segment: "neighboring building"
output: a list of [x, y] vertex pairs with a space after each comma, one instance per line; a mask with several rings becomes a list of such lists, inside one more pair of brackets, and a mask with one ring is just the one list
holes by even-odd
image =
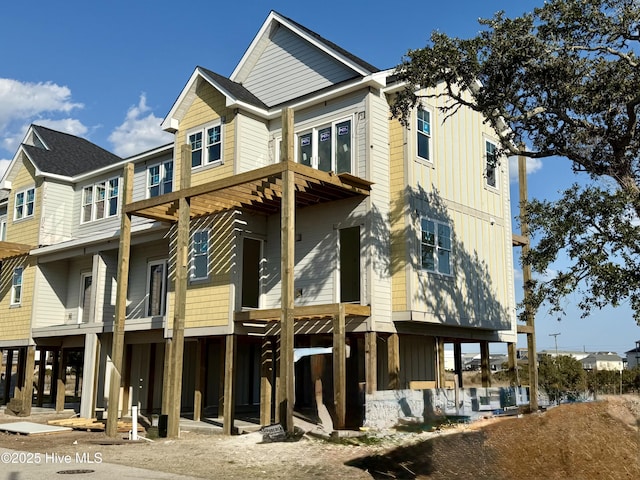
[[593, 371], [611, 370], [616, 371], [622, 371], [624, 366], [622, 358], [619, 355], [611, 353], [605, 353], [600, 352], [596, 353], [592, 353], [588, 355], [580, 360], [584, 370]]
[[[137, 403], [143, 413], [168, 412], [177, 404], [183, 412], [223, 414], [229, 431], [234, 407], [248, 411], [260, 408], [262, 424], [272, 423], [271, 406], [276, 404], [276, 349], [282, 314], [294, 321], [293, 345], [282, 349], [317, 349], [330, 355], [305, 355], [295, 365], [295, 409], [308, 410], [323, 400], [338, 427], [360, 425], [363, 409], [361, 391], [407, 387], [410, 381], [444, 381], [444, 343], [452, 343], [460, 359], [460, 343], [516, 342], [508, 161], [491, 168], [497, 136], [479, 114], [463, 107], [445, 121], [440, 100], [429, 100], [412, 114], [408, 128], [389, 118], [389, 108], [399, 87], [391, 70], [380, 70], [284, 16], [272, 11], [229, 78], [197, 66], [162, 125], [176, 136], [174, 144], [123, 160], [76, 138], [33, 125], [4, 178], [9, 193], [7, 240], [23, 246], [13, 258], [6, 247], [0, 303], [0, 348], [26, 351], [35, 347], [56, 353], [77, 349], [84, 354], [82, 416], [108, 405], [110, 368], [112, 336], [123, 325], [122, 411]], [[178, 375], [182, 384], [177, 403], [168, 386]], [[128, 278], [126, 298], [119, 291], [116, 278]], [[168, 353], [177, 345], [184, 333], [184, 355]], [[283, 304], [288, 282], [293, 283], [291, 305]], [[58, 354], [58, 371], [63, 372], [64, 354]], [[294, 115], [290, 125], [282, 123], [288, 111]], [[295, 188], [291, 209], [283, 206]], [[118, 312], [126, 301], [126, 319]], [[291, 222], [294, 227], [281, 229], [281, 222]], [[315, 395], [321, 380], [322, 398]]]
[[580, 361], [592, 353], [590, 352], [580, 351], [562, 350], [558, 350], [552, 349], [554, 350], [542, 350], [538, 352], [538, 358], [544, 355], [548, 355], [552, 357], [561, 356], [569, 356], [579, 361]]
[[640, 341], [636, 341], [636, 348], [625, 352], [626, 358], [627, 368], [632, 369], [640, 365]]

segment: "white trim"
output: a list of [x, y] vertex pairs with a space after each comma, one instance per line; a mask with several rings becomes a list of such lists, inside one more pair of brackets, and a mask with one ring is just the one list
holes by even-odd
[[[29, 219], [35, 217], [36, 203], [36, 196], [37, 190], [35, 185], [29, 186], [16, 191], [14, 194], [13, 211], [13, 221], [19, 221]], [[23, 194], [24, 198], [22, 206], [23, 210], [23, 214], [18, 219], [17, 214], [17, 197], [19, 194]], [[27, 214], [26, 211], [27, 205], [32, 202], [27, 202], [27, 193], [33, 189], [33, 210], [31, 214]]]
[[[191, 147], [191, 136], [201, 134], [200, 144], [201, 156], [201, 162], [198, 166], [193, 166], [193, 161], [190, 155], [191, 169], [194, 170], [198, 170], [210, 166], [224, 165], [224, 147], [225, 125], [224, 118], [220, 118], [214, 121], [188, 130], [185, 135], [185, 143]], [[219, 158], [212, 161], [209, 158], [208, 142], [209, 138], [209, 131], [219, 126], [219, 141], [215, 144], [219, 144], [220, 152]]]
[[[205, 228], [194, 231], [191, 241], [189, 260], [189, 280], [192, 282], [197, 282], [207, 280], [209, 279], [210, 255], [210, 248], [211, 234], [210, 230]], [[207, 238], [206, 253], [199, 253], [196, 255], [194, 247], [196, 234], [202, 233], [206, 231]], [[195, 269], [196, 271], [195, 260], [196, 256], [206, 256], [206, 276], [195, 277]]]
[[[22, 304], [21, 302], [23, 294], [24, 278], [24, 273], [25, 269], [22, 265], [14, 268], [12, 273], [11, 280], [11, 291], [10, 306], [18, 306]], [[21, 270], [20, 279], [20, 284], [18, 285], [15, 282], [15, 275], [17, 270]], [[15, 288], [18, 286], [20, 287], [20, 298], [16, 302]]]
[[[425, 216], [419, 216], [418, 245], [418, 271], [431, 274], [435, 274], [447, 277], [452, 277], [454, 273], [453, 270], [453, 252], [452, 227], [450, 223], [441, 221]], [[434, 268], [432, 269], [425, 268], [422, 263], [422, 234], [423, 230], [422, 223], [424, 221], [432, 222], [434, 225], [434, 235], [433, 254]], [[438, 227], [443, 226], [449, 228], [449, 248], [441, 248], [439, 245], [439, 238]], [[449, 251], [449, 272], [441, 272], [439, 262], [439, 250]]]
[[319, 144], [321, 140], [318, 135], [320, 131], [329, 128], [331, 129], [330, 146], [331, 156], [330, 160], [331, 164], [330, 169], [325, 171], [333, 171], [337, 173], [343, 173], [337, 171], [336, 146], [336, 142], [338, 135], [336, 130], [338, 124], [350, 122], [349, 132], [350, 142], [350, 164], [348, 173], [355, 174], [355, 138], [354, 134], [355, 118], [354, 114], [336, 119], [318, 123], [300, 130], [295, 133], [295, 141], [294, 158], [297, 163], [302, 163], [299, 157], [300, 147], [300, 140], [302, 136], [311, 135], [311, 146], [312, 150], [309, 164], [312, 168], [319, 169], [318, 159], [319, 157]]
[[[172, 192], [174, 190], [175, 178], [174, 159], [170, 158], [150, 164], [146, 166], [145, 194], [145, 198], [152, 198], [163, 194]], [[150, 170], [155, 167], [159, 167], [159, 180], [157, 186], [159, 187], [159, 191], [158, 195], [150, 196]], [[164, 187], [166, 183], [164, 180], [166, 173], [166, 165], [170, 163], [171, 165], [171, 190], [165, 191]]]

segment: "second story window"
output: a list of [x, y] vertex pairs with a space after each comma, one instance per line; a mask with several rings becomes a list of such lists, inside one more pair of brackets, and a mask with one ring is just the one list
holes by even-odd
[[14, 269], [12, 281], [11, 298], [11, 305], [17, 305], [21, 304], [22, 289], [23, 279], [23, 267], [18, 267]]
[[118, 210], [119, 178], [114, 178], [107, 181], [99, 182], [93, 185], [85, 186], [82, 192], [82, 202], [81, 223], [85, 223], [96, 220], [117, 216]]
[[1, 218], [0, 221], [0, 241], [6, 241], [7, 222], [6, 218]]
[[417, 114], [417, 156], [422, 159], [429, 161], [432, 161], [431, 150], [431, 115], [429, 111], [422, 109], [418, 109]]
[[337, 173], [353, 172], [352, 123], [351, 119], [346, 119], [305, 131], [297, 135], [297, 157], [299, 163], [324, 171], [333, 171]]
[[486, 168], [485, 172], [486, 180], [486, 184], [491, 187], [497, 188], [497, 165], [496, 144], [492, 142], [485, 140], [485, 158]]
[[34, 215], [35, 205], [35, 188], [29, 188], [29, 189], [18, 191], [15, 196], [14, 215], [14, 220], [18, 220], [31, 217]]
[[209, 230], [200, 230], [195, 232], [194, 232], [192, 240], [190, 275], [191, 280], [200, 280], [208, 278], [209, 258]]
[[451, 227], [447, 224], [423, 218], [421, 223], [420, 260], [422, 269], [427, 271], [436, 272], [447, 275], [451, 275], [452, 271], [451, 262]]
[[211, 164], [222, 164], [222, 124], [220, 124], [207, 126], [200, 130], [190, 132], [187, 139], [191, 149], [191, 154], [192, 168], [196, 168]]
[[173, 182], [173, 160], [165, 162], [148, 167], [147, 172], [147, 197], [149, 198], [172, 192]]

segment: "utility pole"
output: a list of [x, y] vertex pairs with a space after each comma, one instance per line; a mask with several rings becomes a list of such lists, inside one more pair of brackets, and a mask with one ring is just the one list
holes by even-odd
[[555, 347], [555, 356], [557, 360], [558, 355], [557, 338], [561, 333], [552, 333], [554, 334], [549, 334], [549, 336], [553, 336], [554, 337]]

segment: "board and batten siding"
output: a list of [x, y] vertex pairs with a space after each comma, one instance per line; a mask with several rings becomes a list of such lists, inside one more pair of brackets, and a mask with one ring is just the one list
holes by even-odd
[[[479, 114], [463, 107], [445, 121], [438, 109], [444, 100], [430, 99], [425, 103], [431, 114], [432, 144], [430, 162], [418, 158], [416, 152], [416, 136], [414, 123], [408, 133], [407, 149], [409, 161], [410, 211], [416, 213], [413, 223], [407, 230], [412, 251], [411, 258], [414, 265], [411, 284], [411, 309], [425, 320], [438, 323], [503, 330], [511, 330], [514, 320], [515, 302], [511, 285], [513, 264], [510, 237], [511, 225], [509, 205], [508, 162], [503, 158], [498, 171], [498, 189], [486, 186], [485, 170], [486, 166], [485, 139], [494, 139], [495, 135]], [[424, 217], [450, 224], [452, 236], [452, 261], [453, 275], [449, 276], [423, 271], [420, 266], [420, 217]]]
[[39, 264], [37, 269], [36, 278], [36, 286], [38, 294], [38, 298], [34, 305], [33, 322], [33, 328], [38, 328], [65, 324], [66, 310], [63, 300], [68, 298], [68, 261], [58, 262]]
[[175, 187], [176, 191], [180, 186], [181, 145], [188, 144], [188, 134], [194, 129], [205, 126], [222, 119], [222, 149], [223, 163], [219, 165], [201, 167], [191, 170], [191, 185], [194, 186], [234, 175], [235, 150], [236, 118], [234, 111], [226, 107], [226, 100], [224, 96], [207, 82], [201, 81], [196, 88], [196, 95], [180, 123], [180, 127], [176, 134], [174, 170]]
[[286, 28], [279, 27], [270, 35], [270, 42], [262, 52], [250, 71], [242, 82], [245, 87], [269, 106], [280, 104], [285, 102], [336, 84], [356, 76], [355, 72]]
[[58, 182], [48, 179], [42, 184], [42, 208], [40, 245], [51, 245], [57, 243], [66, 241], [72, 239], [73, 207], [73, 203], [68, 200], [74, 196], [74, 189], [72, 185]]
[[368, 128], [367, 137], [368, 141], [362, 142], [362, 152], [360, 156], [366, 160], [366, 165], [361, 167], [361, 172], [367, 172], [368, 179], [373, 182], [369, 199], [370, 209], [367, 235], [370, 241], [366, 243], [372, 246], [368, 254], [371, 267], [371, 303], [372, 311], [371, 326], [373, 330], [378, 322], [391, 323], [391, 293], [390, 234], [390, 195], [389, 130], [388, 126], [389, 106], [385, 96], [376, 90], [368, 94], [366, 120]]
[[[27, 256], [20, 256], [3, 260], [0, 272], [0, 341], [28, 341], [30, 337], [35, 277], [35, 259]], [[11, 293], [13, 273], [17, 267], [24, 267], [21, 300], [20, 305], [11, 305]]]

